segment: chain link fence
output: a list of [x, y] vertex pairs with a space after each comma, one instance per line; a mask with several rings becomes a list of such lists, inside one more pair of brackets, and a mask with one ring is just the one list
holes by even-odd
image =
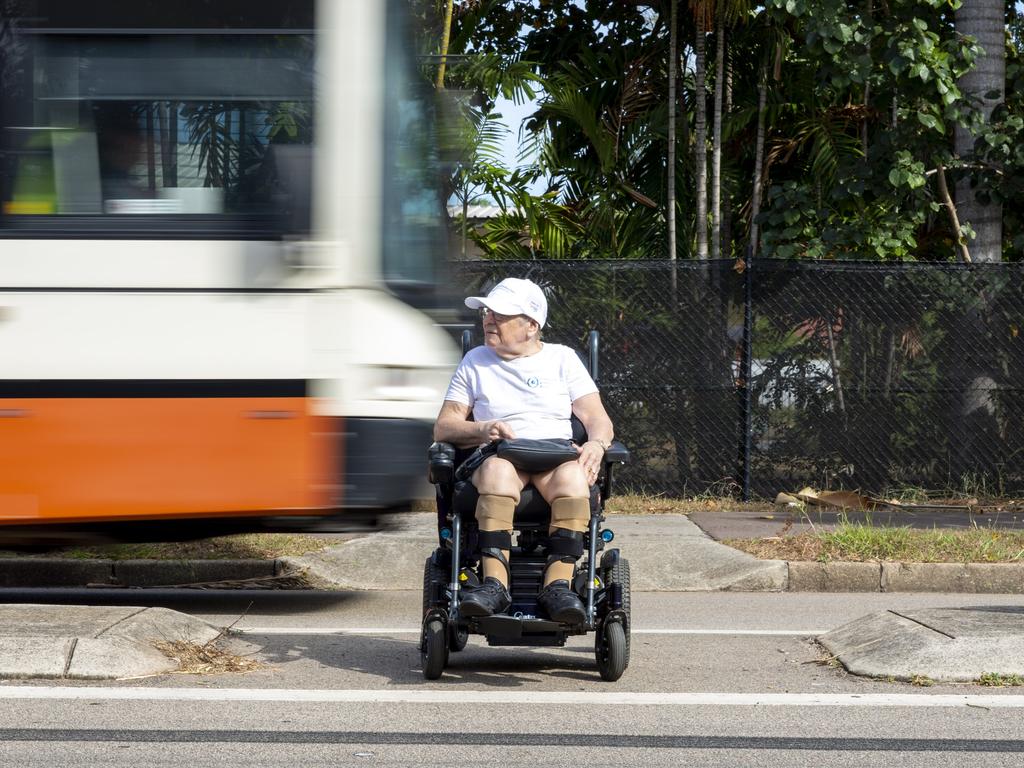
[[886, 493], [908, 488], [1000, 495], [1024, 492], [1024, 265], [899, 264], [761, 261], [745, 271], [732, 261], [707, 262], [631, 261], [476, 261], [452, 263], [455, 282], [464, 295], [478, 295], [506, 276], [528, 277], [544, 287], [551, 305], [544, 339], [585, 350], [587, 333], [594, 328], [601, 334], [600, 386], [619, 438], [632, 449], [632, 462], [619, 476], [629, 490], [677, 495], [748, 493], [771, 498], [780, 490], [797, 490], [806, 485]]

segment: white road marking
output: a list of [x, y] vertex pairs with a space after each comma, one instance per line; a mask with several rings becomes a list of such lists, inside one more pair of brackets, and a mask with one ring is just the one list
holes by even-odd
[[0, 700], [29, 699], [48, 700], [208, 701], [213, 702], [235, 701], [313, 703], [497, 704], [528, 705], [739, 706], [816, 707], [973, 707], [989, 709], [1024, 709], [1024, 695], [884, 694], [864, 694], [688, 693], [541, 691], [443, 690], [377, 690], [227, 689], [6, 686], [0, 684]]
[[[390, 628], [386, 627], [335, 627], [319, 628], [297, 627], [236, 627], [232, 631], [242, 634], [265, 635], [322, 635], [345, 634], [378, 634], [382, 635], [399, 634], [419, 634], [421, 630], [417, 627]], [[809, 636], [822, 634], [827, 631], [822, 629], [788, 630], [713, 629], [634, 629], [630, 633], [634, 635], [640, 634], [653, 635], [731, 635], [754, 636]]]
[[808, 636], [822, 634], [828, 631], [820, 629], [790, 630], [703, 629], [631, 629], [629, 634], [704, 635], [728, 635], [761, 636]]
[[316, 628], [292, 627], [234, 627], [231, 632], [242, 634], [265, 635], [322, 635], [345, 634], [378, 634], [382, 635], [399, 634], [419, 634], [421, 630], [419, 627], [404, 627], [400, 628], [378, 627], [338, 627]]

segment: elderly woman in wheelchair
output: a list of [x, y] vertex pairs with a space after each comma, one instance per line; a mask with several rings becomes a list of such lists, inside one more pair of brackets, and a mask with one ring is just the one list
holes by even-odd
[[[453, 376], [434, 428], [435, 443], [431, 448], [431, 479], [437, 483], [442, 546], [427, 562], [424, 589], [423, 673], [430, 678], [441, 675], [449, 650], [460, 650], [469, 631], [484, 632], [492, 644], [563, 644], [567, 635], [598, 629], [597, 652], [602, 676], [616, 680], [628, 662], [628, 565], [615, 549], [605, 553], [599, 569], [594, 558], [612, 532], [600, 530], [604, 500], [610, 491], [612, 463], [626, 460], [625, 448], [612, 442], [613, 428], [591, 374], [571, 348], [540, 341], [548, 307], [543, 291], [531, 281], [508, 277], [485, 296], [465, 299], [468, 307], [481, 310], [485, 345], [468, 351]], [[474, 520], [462, 526], [464, 509], [474, 496], [475, 548], [469, 536]], [[576, 564], [589, 548], [586, 578], [578, 578]], [[548, 517], [546, 528], [536, 515], [539, 507]], [[473, 452], [459, 463], [456, 449]], [[515, 548], [511, 539], [517, 529], [521, 532]], [[479, 570], [464, 567], [479, 560]]]

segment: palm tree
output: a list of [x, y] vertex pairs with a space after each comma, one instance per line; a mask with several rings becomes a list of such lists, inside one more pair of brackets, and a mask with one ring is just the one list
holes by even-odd
[[546, 81], [544, 97], [530, 129], [538, 140], [540, 175], [550, 179], [549, 194], [572, 214], [582, 235], [581, 250], [591, 257], [638, 258], [664, 248], [663, 210], [654, 197], [660, 197], [665, 173], [664, 134], [657, 130], [667, 118], [663, 91], [655, 86], [657, 54], [653, 51], [634, 59], [627, 50], [604, 53], [587, 52]]
[[[970, 340], [965, 348], [971, 351], [957, 360], [956, 369], [950, 371], [953, 386], [959, 394], [949, 417], [961, 432], [952, 453], [951, 462], [954, 475], [962, 476], [987, 462], [992, 463], [991, 446], [998, 445], [998, 424], [995, 417], [993, 362], [984, 355], [987, 298], [982, 291], [977, 306], [967, 308], [958, 329], [962, 337]], [[979, 111], [973, 116], [982, 122], [988, 123], [993, 111], [1003, 100], [1006, 79], [1005, 48], [1004, 0], [965, 0], [954, 16], [957, 34], [973, 37], [982, 49], [972, 68], [961, 77], [959, 86], [964, 98], [978, 101]], [[971, 187], [969, 178], [963, 178], [956, 186], [956, 204], [961, 220], [974, 230], [976, 237], [971, 247], [972, 261], [997, 262], [1002, 261], [1002, 208], [998, 202], [979, 203]], [[961, 160], [970, 163], [973, 155], [975, 136], [970, 129], [958, 124], [955, 128], [955, 149]]]
[[770, 16], [762, 15], [764, 34], [762, 60], [758, 69], [758, 86], [757, 127], [750, 214], [748, 225], [748, 243], [750, 257], [756, 256], [759, 250], [759, 218], [761, 207], [765, 172], [766, 116], [769, 70], [769, 65], [774, 58], [773, 78], [777, 83], [781, 77], [781, 67], [785, 49], [784, 33], [777, 24], [773, 24]]
[[[678, 51], [677, 46], [678, 30], [677, 9], [679, 0], [670, 0], [670, 38], [668, 72], [668, 143], [667, 166], [667, 206], [668, 252], [670, 260], [675, 261], [677, 256], [676, 245], [676, 225], [675, 172], [676, 168], [675, 155], [676, 133], [676, 75], [678, 67]], [[673, 287], [674, 289], [676, 276], [673, 270]]]
[[749, 224], [749, 253], [751, 257], [756, 256], [758, 251], [759, 233], [759, 225], [757, 220], [760, 214], [760, 210], [763, 179], [765, 136], [765, 127], [767, 92], [767, 62], [762, 68], [758, 84], [757, 134], [753, 178], [753, 187], [751, 201], [751, 210]]
[[499, 188], [509, 174], [503, 163], [502, 153], [504, 140], [509, 131], [508, 127], [499, 120], [500, 115], [492, 112], [486, 112], [467, 103], [458, 104], [459, 119], [452, 119], [452, 125], [446, 127], [451, 135], [447, 137], [447, 143], [455, 147], [457, 156], [449, 184], [454, 198], [461, 204], [461, 257], [465, 260], [467, 253], [468, 229], [468, 207], [483, 193], [495, 198]]
[[697, 259], [708, 260], [707, 164], [706, 85], [706, 35], [708, 26], [713, 20], [714, 9], [713, 0], [690, 0], [690, 7], [696, 21], [696, 33], [694, 49], [695, 59], [695, 122], [696, 232]]
[[726, 43], [727, 31], [748, 14], [752, 5], [751, 0], [716, 0], [716, 61], [712, 150], [711, 193], [711, 222], [712, 230], [711, 259], [717, 259], [722, 257], [722, 233], [724, 217], [722, 207], [721, 169], [722, 163], [722, 132], [723, 112], [728, 112], [727, 97], [725, 90], [727, 78], [725, 65], [726, 59]]
[[445, 86], [445, 73], [450, 40], [453, 12], [453, 0], [447, 0], [445, 8], [445, 12], [440, 51], [440, 59], [435, 86], [439, 90], [443, 90]]
[[[1006, 82], [1004, 0], [963, 0], [962, 6], [954, 13], [957, 34], [973, 37], [983, 49], [972, 68], [961, 77], [959, 85], [965, 97], [978, 100], [981, 120], [988, 122], [994, 109], [1003, 101]], [[1002, 260], [1002, 206], [997, 202], [979, 203], [970, 185], [970, 178], [965, 178], [956, 185], [956, 205], [962, 222], [969, 224], [977, 235], [970, 249], [974, 261], [997, 262]], [[958, 125], [955, 130], [955, 150], [961, 159], [969, 162], [973, 154], [975, 137], [968, 128]]]
[[716, 62], [714, 90], [711, 190], [711, 212], [712, 228], [711, 259], [718, 259], [721, 255], [721, 158], [725, 45], [725, 9], [720, 7], [717, 10], [715, 47], [716, 51]]

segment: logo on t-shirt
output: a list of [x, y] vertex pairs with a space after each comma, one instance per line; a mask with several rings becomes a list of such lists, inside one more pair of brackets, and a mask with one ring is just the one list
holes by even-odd
[[540, 382], [539, 378], [535, 376], [530, 376], [526, 381], [527, 385], [531, 388], [536, 388], [540, 386]]

